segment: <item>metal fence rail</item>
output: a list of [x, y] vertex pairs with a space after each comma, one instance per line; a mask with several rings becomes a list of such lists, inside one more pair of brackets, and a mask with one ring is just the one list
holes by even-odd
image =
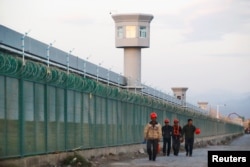
[[0, 158], [18, 157], [56, 152], [59, 151], [66, 151], [78, 148], [84, 149], [141, 143], [143, 139], [143, 128], [148, 121], [150, 112], [155, 111], [158, 115], [158, 120], [161, 124], [167, 116], [172, 122], [175, 117], [179, 119], [182, 127], [188, 118], [193, 118], [194, 124], [202, 130], [200, 137], [233, 133], [242, 131], [242, 127], [236, 124], [218, 121], [202, 113], [196, 112], [187, 108], [182, 108], [176, 105], [141, 94], [136, 94], [130, 91], [107, 85], [88, 79], [76, 74], [67, 72], [54, 67], [47, 68], [47, 66], [37, 62], [27, 60], [26, 65], [22, 66], [22, 61], [18, 56], [6, 52], [0, 51], [0, 152]]
[[[70, 71], [76, 73], [110, 84], [123, 88], [126, 88], [127, 83], [127, 79], [122, 75], [105, 68], [104, 68], [99, 65], [94, 64], [88, 61], [75, 56], [71, 54], [72, 49], [69, 53], [53, 47], [51, 44], [46, 44], [23, 34], [19, 33], [4, 26], [0, 24], [0, 49], [8, 50], [16, 53], [20, 56], [24, 58], [31, 58], [37, 60], [37, 61], [46, 63], [48, 65], [56, 66]], [[139, 83], [138, 87], [142, 87], [145, 88], [141, 90], [139, 89], [135, 91], [151, 96], [152, 98], [161, 99], [167, 101], [176, 105], [183, 106], [182, 101], [161, 91], [146, 85]], [[192, 104], [186, 103], [185, 106], [197, 112], [206, 112], [198, 107]]]

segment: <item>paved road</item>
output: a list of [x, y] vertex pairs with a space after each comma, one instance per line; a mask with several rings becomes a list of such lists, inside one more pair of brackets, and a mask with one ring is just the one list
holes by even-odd
[[194, 149], [193, 152], [193, 156], [191, 157], [186, 157], [185, 153], [181, 152], [178, 157], [171, 155], [169, 157], [161, 156], [157, 157], [156, 161], [150, 161], [146, 158], [140, 159], [136, 159], [129, 162], [119, 162], [113, 163], [108, 166], [113, 167], [181, 167], [207, 167], [207, 156], [208, 150], [250, 150], [250, 135], [245, 135], [243, 136], [238, 138], [233, 141], [232, 141], [230, 145], [222, 146], [209, 146], [205, 148]]

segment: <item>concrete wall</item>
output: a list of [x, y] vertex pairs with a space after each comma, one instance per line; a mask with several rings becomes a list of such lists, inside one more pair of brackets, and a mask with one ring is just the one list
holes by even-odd
[[[119, 74], [97, 65], [73, 55], [54, 47], [51, 47], [49, 51], [50, 51], [50, 62], [58, 63], [59, 64], [65, 67], [67, 66], [67, 57], [69, 54], [69, 67], [75, 70], [81, 71], [83, 72], [85, 71], [88, 75], [95, 76], [97, 75], [97, 68], [98, 70], [98, 77], [106, 80], [109, 72], [109, 81], [115, 83], [117, 83], [121, 85], [126, 85], [126, 81], [125, 77]], [[0, 25], [0, 48], [3, 47], [9, 47], [13, 49], [21, 52], [22, 50], [22, 40], [23, 34], [20, 33], [10, 29], [4, 26]], [[30, 37], [26, 36], [24, 39], [24, 49], [25, 53], [29, 54], [44, 60], [46, 61], [47, 59], [47, 49], [49, 44], [46, 44]]]
[[[69, 55], [70, 62], [69, 65], [72, 69], [82, 71], [83, 73], [85, 69], [87, 74], [92, 76], [96, 76], [97, 72], [97, 67], [99, 72], [98, 77], [102, 79], [107, 80], [107, 76], [109, 76], [109, 81], [113, 83], [117, 83], [124, 86], [128, 83], [125, 77], [117, 73], [110, 71], [107, 69], [94, 64], [88, 61], [84, 60], [72, 55]], [[17, 55], [21, 56], [22, 50], [21, 52], [22, 46], [21, 48], [22, 43], [21, 39], [23, 34], [19, 33], [0, 24], [0, 47], [4, 50], [8, 50], [12, 49], [11, 52], [14, 51], [20, 53]], [[42, 42], [27, 36], [25, 39], [25, 53], [29, 54], [45, 61], [47, 60], [46, 54], [47, 48], [49, 44], [46, 44]], [[140, 85], [145, 89], [140, 90], [145, 94], [147, 94], [157, 98], [163, 99], [177, 105], [182, 105], [180, 100], [176, 99], [176, 98], [165, 93], [143, 84]], [[55, 62], [66, 67], [66, 57], [68, 53], [54, 47], [50, 47], [50, 61], [55, 63]], [[198, 112], [205, 112], [202, 110], [196, 106], [192, 105], [193, 104], [186, 103], [187, 107], [197, 111]], [[85, 67], [83, 66], [86, 62]], [[150, 30], [147, 31], [150, 33]], [[147, 35], [150, 36], [150, 34]]]

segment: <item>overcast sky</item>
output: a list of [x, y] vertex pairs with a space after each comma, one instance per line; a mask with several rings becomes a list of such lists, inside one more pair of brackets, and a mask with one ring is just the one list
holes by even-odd
[[134, 12], [132, 13], [147, 13], [155, 16], [151, 23], [151, 35], [150, 48], [142, 49], [142, 82], [167, 92], [171, 92], [171, 87], [183, 86], [189, 87], [188, 96], [194, 96], [203, 92], [216, 91], [226, 91], [234, 93], [241, 93], [250, 92], [250, 0], [0, 0], [0, 24], [4, 25], [17, 31], [23, 33], [31, 29], [29, 36], [43, 42], [49, 43], [56, 40], [54, 46], [67, 52], [75, 47], [73, 54], [84, 59], [91, 55], [89, 61], [96, 63], [103, 62], [102, 66], [109, 68], [118, 73], [123, 72], [123, 49], [119, 49], [115, 48], [114, 35], [114, 22], [110, 15], [110, 11], [114, 14]]

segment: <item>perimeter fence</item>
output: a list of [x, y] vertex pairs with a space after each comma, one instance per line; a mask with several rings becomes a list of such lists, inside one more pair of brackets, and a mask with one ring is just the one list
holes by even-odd
[[162, 124], [164, 119], [169, 118], [172, 122], [174, 118], [178, 118], [182, 126], [185, 124], [188, 118], [193, 118], [194, 123], [197, 127], [201, 128], [202, 132], [198, 137], [202, 137], [241, 132], [243, 127], [236, 124], [220, 121], [198, 112], [172, 104], [166, 101], [154, 99], [154, 98], [109, 85], [72, 73], [68, 73], [62, 69], [54, 67], [48, 67], [41, 63], [27, 59], [24, 67], [22, 61], [17, 55], [1, 50], [0, 53], [0, 158], [3, 159], [13, 157], [19, 157], [57, 152], [62, 151], [68, 151], [76, 148], [87, 149], [115, 146], [140, 143], [143, 141], [143, 130], [145, 125], [149, 120], [149, 114], [153, 111], [157, 112], [158, 116], [158, 121]]

